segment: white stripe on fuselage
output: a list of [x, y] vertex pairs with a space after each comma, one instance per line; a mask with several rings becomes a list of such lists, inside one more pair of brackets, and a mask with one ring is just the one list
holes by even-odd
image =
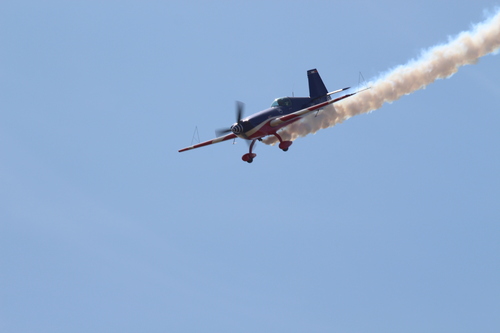
[[[242, 134], [241, 138], [247, 139], [258, 131], [264, 126], [268, 123], [277, 118], [278, 117], [272, 117], [262, 122], [258, 125], [254, 127], [250, 130]], [[268, 135], [267, 133], [266, 135]]]

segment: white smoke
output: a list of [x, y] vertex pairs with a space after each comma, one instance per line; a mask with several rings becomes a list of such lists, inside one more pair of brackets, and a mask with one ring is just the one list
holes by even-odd
[[[381, 107], [385, 103], [390, 103], [403, 96], [425, 87], [436, 80], [447, 78], [457, 72], [459, 67], [469, 64], [475, 64], [481, 56], [499, 51], [500, 45], [500, 9], [497, 9], [495, 14], [485, 21], [475, 26], [469, 31], [463, 32], [443, 45], [436, 46], [423, 52], [419, 59], [411, 61], [405, 65], [399, 66], [367, 84], [372, 88], [338, 102], [316, 114], [315, 112], [288, 126], [279, 132], [284, 140], [294, 140], [299, 137], [303, 137], [322, 129], [331, 127], [353, 116], [372, 111]], [[274, 145], [278, 140], [273, 135], [263, 140], [264, 143]]]

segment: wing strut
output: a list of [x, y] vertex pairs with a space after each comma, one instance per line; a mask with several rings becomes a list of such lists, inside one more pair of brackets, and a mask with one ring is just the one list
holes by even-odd
[[195, 138], [197, 139], [197, 143], [200, 143], [201, 141], [199, 135], [198, 129], [196, 125], [193, 135], [191, 143], [192, 146], [195, 139]]

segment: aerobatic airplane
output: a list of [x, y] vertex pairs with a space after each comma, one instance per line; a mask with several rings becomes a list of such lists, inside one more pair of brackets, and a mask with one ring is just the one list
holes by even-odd
[[307, 72], [309, 87], [309, 97], [284, 97], [275, 99], [270, 108], [254, 114], [243, 119], [243, 103], [237, 102], [236, 118], [236, 122], [228, 128], [217, 131], [218, 138], [210, 140], [179, 150], [181, 152], [201, 147], [228, 140], [234, 139], [238, 137], [250, 141], [249, 152], [242, 156], [242, 160], [251, 163], [256, 156], [252, 151], [254, 145], [257, 140], [261, 141], [264, 137], [272, 135], [280, 141], [279, 148], [286, 152], [293, 143], [292, 141], [284, 141], [277, 132], [282, 128], [302, 118], [313, 111], [318, 111], [328, 105], [354, 95], [355, 93], [347, 94], [343, 96], [333, 99], [329, 96], [347, 90], [348, 88], [339, 89], [332, 92], [328, 92], [317, 70], [313, 69]]

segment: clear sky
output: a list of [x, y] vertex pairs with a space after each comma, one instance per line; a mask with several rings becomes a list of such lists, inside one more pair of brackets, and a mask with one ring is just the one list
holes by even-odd
[[267, 108], [275, 97], [308, 95], [306, 70], [317, 67], [329, 91], [357, 84], [360, 71], [367, 80], [419, 56], [421, 50], [443, 42], [486, 18], [485, 10], [494, 10], [497, 1], [263, 1], [1, 1], [0, 5], [0, 332], [498, 332], [500, 325], [500, 112], [500, 55], [487, 55], [480, 62], [369, 114], [354, 117], [341, 124], [295, 141], [288, 152], [258, 143], [254, 164], [240, 161], [248, 146], [239, 139], [183, 153], [176, 151], [191, 144], [196, 126], [202, 141], [214, 138], [214, 130], [234, 123], [235, 100], [246, 102], [246, 115]]

